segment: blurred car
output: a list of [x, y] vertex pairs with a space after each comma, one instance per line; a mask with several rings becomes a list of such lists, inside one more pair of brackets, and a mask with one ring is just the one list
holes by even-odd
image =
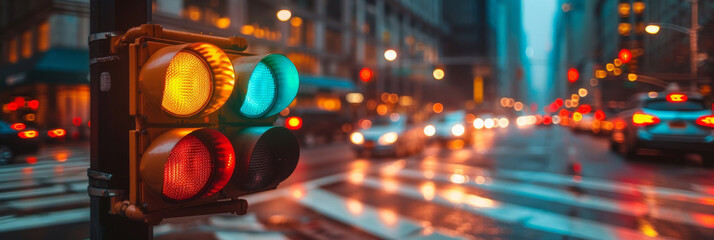
[[638, 94], [629, 101], [625, 110], [618, 115], [611, 139], [611, 148], [627, 156], [637, 155], [637, 150], [641, 148], [648, 149], [656, 149], [666, 153], [672, 153], [693, 152], [702, 154], [705, 164], [710, 165], [714, 164], [714, 117], [710, 108], [705, 104], [701, 95], [694, 93], [666, 92], [657, 94]]
[[[307, 143], [312, 142], [316, 139], [321, 139], [325, 142], [331, 142], [337, 139], [344, 139], [346, 132], [342, 131], [345, 124], [351, 126], [349, 119], [338, 112], [327, 111], [318, 109], [295, 109], [290, 113], [289, 117], [280, 117], [276, 122], [277, 125], [286, 127], [291, 130], [302, 143]], [[299, 119], [299, 124], [295, 124], [295, 120], [292, 119]], [[291, 119], [294, 124], [290, 124]]]
[[466, 142], [469, 142], [471, 136], [471, 132], [466, 124], [466, 114], [462, 111], [453, 111], [434, 117], [430, 122], [425, 128], [432, 126], [434, 129], [433, 134], [427, 134], [426, 129], [425, 132], [426, 135], [431, 135], [430, 138], [431, 140], [441, 142], [443, 143], [452, 140], [462, 140]]
[[350, 141], [355, 152], [360, 156], [370, 153], [372, 155], [393, 155], [399, 157], [420, 152], [424, 147], [424, 141], [423, 128], [415, 126], [409, 121], [405, 115], [393, 114], [389, 116], [382, 116], [364, 120], [369, 122], [369, 124], [359, 124], [364, 126], [358, 130], [351, 133], [350, 137]]
[[11, 163], [14, 157], [20, 154], [23, 154], [37, 152], [39, 145], [38, 137], [39, 135], [38, 131], [27, 128], [23, 123], [16, 123], [11, 125], [0, 120], [0, 165]]

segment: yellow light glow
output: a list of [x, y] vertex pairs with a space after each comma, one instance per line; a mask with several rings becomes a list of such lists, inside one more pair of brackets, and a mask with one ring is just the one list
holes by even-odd
[[652, 91], [648, 93], [648, 97], [650, 98], [654, 98], [658, 97], [658, 93], [653, 91]]
[[628, 3], [620, 3], [618, 6], [618, 12], [620, 16], [624, 17], [629, 16], [631, 9], [631, 5]]
[[445, 74], [443, 70], [439, 68], [438, 68], [433, 71], [433, 77], [437, 80], [442, 80], [444, 78]]
[[279, 20], [284, 22], [289, 20], [291, 17], [291, 11], [286, 9], [281, 9], [283, 10], [279, 10], [276, 15], [278, 19]]
[[637, 14], [642, 14], [644, 10], [646, 7], [645, 3], [641, 2], [635, 2], [633, 5], [633, 12]]
[[573, 113], [573, 117], [572, 119], [577, 122], [578, 121], [582, 120], [582, 114], [578, 112], [574, 112], [576, 113]]
[[195, 54], [187, 51], [179, 51], [170, 62], [166, 72], [165, 83], [165, 88], [161, 104], [163, 109], [177, 116], [190, 116], [200, 111], [208, 102], [211, 96], [212, 86], [211, 72], [202, 59]]
[[607, 72], [603, 70], [596, 70], [596, 77], [601, 79], [606, 77], [607, 76]]
[[578, 91], [578, 95], [581, 97], [585, 97], [589, 94], [588, 93], [587, 89], [583, 88], [580, 88]]
[[413, 98], [410, 96], [400, 96], [399, 99], [399, 105], [402, 106], [409, 106], [413, 104]]
[[576, 94], [572, 94], [571, 97], [571, 101], [579, 101], [580, 97], [580, 96]]
[[523, 104], [520, 102], [515, 102], [513, 108], [514, 106], [514, 110], [517, 111], [521, 111], [523, 108]]
[[645, 31], [650, 34], [657, 34], [659, 32], [660, 28], [660, 26], [651, 24], [645, 27]]
[[507, 118], [500, 118], [498, 121], [498, 126], [502, 128], [507, 128], [509, 126], [510, 122]]
[[620, 23], [618, 26], [618, 31], [620, 35], [627, 36], [630, 34], [632, 28], [631, 24], [627, 23]]
[[360, 215], [363, 211], [364, 207], [362, 203], [356, 200], [350, 198], [346, 200], [346, 205], [349, 212], [354, 215]]
[[245, 35], [252, 35], [255, 29], [254, 28], [252, 25], [245, 25], [241, 27], [241, 33]]
[[617, 58], [613, 60], [614, 65], [617, 67], [621, 66], [622, 64], [622, 60], [621, 60], [618, 58]]
[[463, 184], [463, 183], [467, 182], [467, 178], [466, 176], [462, 174], [455, 173], [450, 176], [450, 181], [453, 183], [459, 184]]
[[433, 113], [441, 113], [443, 110], [443, 105], [440, 103], [436, 103], [432, 106], [432, 110], [435, 112]]
[[606, 67], [607, 71], [613, 71], [615, 69], [615, 65], [611, 63], [607, 63], [609, 64], [606, 64]]
[[384, 52], [384, 58], [389, 61], [394, 61], [397, 57], [398, 55], [396, 51], [392, 49], [389, 49]]
[[297, 27], [301, 26], [303, 22], [301, 18], [299, 17], [293, 17], [290, 21], [291, 26], [296, 27]]
[[377, 113], [380, 115], [386, 115], [388, 111], [388, 107], [387, 106], [383, 104], [379, 104], [377, 107]]
[[346, 100], [348, 103], [357, 104], [363, 102], [364, 98], [363, 94], [359, 93], [349, 93], [347, 94], [346, 95]]
[[618, 68], [616, 68], [613, 70], [613, 74], [617, 76], [621, 74], [622, 74], [622, 69]]
[[221, 18], [217, 19], [215, 23], [216, 27], [223, 29], [225, 29], [229, 27], [231, 23], [230, 19], [226, 17]]
[[435, 193], [436, 187], [435, 189], [435, 184], [432, 182], [426, 182], [420, 186], [420, 191], [424, 197], [425, 200], [429, 201], [433, 200]]
[[632, 73], [628, 74], [628, 80], [631, 81], [636, 81], [637, 79], [637, 75]]
[[350, 135], [350, 139], [353, 144], [357, 144], [358, 145], [363, 143], [364, 141], [364, 135], [359, 132], [355, 132]]

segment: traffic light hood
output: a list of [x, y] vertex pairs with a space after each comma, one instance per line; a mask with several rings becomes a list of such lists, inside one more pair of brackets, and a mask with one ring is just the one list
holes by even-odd
[[241, 57], [235, 58], [233, 62], [238, 82], [236, 90], [233, 94], [233, 101], [237, 101], [233, 105], [233, 110], [239, 112], [242, 116], [250, 118], [263, 118], [273, 116], [289, 106], [294, 99], [297, 93], [299, 85], [299, 78], [297, 70], [293, 63], [286, 56], [279, 54], [268, 54], [270, 55]]

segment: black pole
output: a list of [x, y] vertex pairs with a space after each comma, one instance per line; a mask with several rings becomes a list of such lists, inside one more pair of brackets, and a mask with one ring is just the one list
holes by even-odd
[[[150, 0], [90, 0], [90, 35], [89, 40], [90, 70], [91, 114], [91, 146], [89, 178], [90, 189], [105, 189], [107, 193], [122, 190], [128, 192], [129, 184], [129, 170], [128, 135], [133, 123], [128, 114], [128, 91], [129, 87], [128, 76], [128, 53], [125, 49], [116, 53], [111, 52], [110, 38], [115, 35], [119, 35], [130, 28], [147, 22], [150, 4]], [[152, 239], [152, 229], [150, 225], [134, 221], [115, 215], [109, 214], [110, 206], [110, 197], [95, 195], [90, 190], [90, 239]]]

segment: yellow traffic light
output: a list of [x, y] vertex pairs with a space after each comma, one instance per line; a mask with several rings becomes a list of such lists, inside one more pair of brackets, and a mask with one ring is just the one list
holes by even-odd
[[235, 75], [232, 64], [227, 55], [219, 48], [214, 45], [206, 43], [193, 43], [165, 47], [160, 49], [149, 58], [142, 69], [139, 78], [142, 89], [148, 96], [150, 101], [159, 104], [165, 112], [177, 117], [184, 117], [201, 116], [212, 113], [223, 105], [231, 94], [235, 83]]

